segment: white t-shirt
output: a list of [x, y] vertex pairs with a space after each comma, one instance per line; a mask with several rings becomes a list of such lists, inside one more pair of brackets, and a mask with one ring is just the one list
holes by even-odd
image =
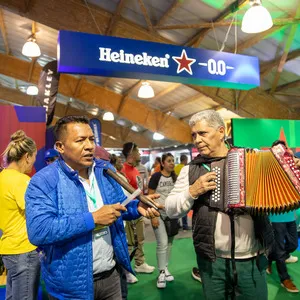
[[[152, 175], [149, 182], [149, 188], [156, 191], [156, 193], [160, 194], [160, 196], [156, 201], [160, 204], [165, 205], [165, 200], [172, 190], [174, 186], [174, 184], [173, 180], [171, 176], [164, 176], [161, 172], [157, 172]], [[161, 214], [162, 218], [167, 216], [165, 210], [161, 210]]]
[[[189, 166], [184, 166], [181, 171], [177, 179], [173, 189], [165, 201], [166, 212], [169, 217], [177, 217], [179, 218], [187, 214], [187, 213], [192, 207], [194, 203], [197, 200], [192, 197], [189, 192]], [[247, 215], [242, 215], [237, 217], [235, 224], [235, 259], [244, 259], [256, 256], [260, 246], [258, 241], [255, 237], [254, 224], [251, 216]], [[228, 215], [227, 215], [218, 211], [215, 231], [214, 235], [216, 254], [218, 257], [229, 258], [231, 257], [231, 241], [230, 220]]]
[[[97, 274], [106, 271], [110, 270], [114, 267], [116, 263], [114, 259], [114, 253], [111, 239], [111, 235], [109, 225], [101, 229], [93, 231], [92, 239], [93, 257], [93, 274]], [[89, 170], [89, 176], [90, 184], [87, 183], [83, 178], [79, 177], [82, 184], [85, 190], [88, 206], [90, 212], [94, 212], [99, 209], [104, 205], [103, 201], [96, 179], [94, 172], [94, 165]]]

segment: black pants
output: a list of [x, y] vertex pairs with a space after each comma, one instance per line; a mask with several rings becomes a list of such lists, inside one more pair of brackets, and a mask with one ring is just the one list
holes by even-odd
[[[108, 277], [94, 281], [94, 299], [97, 300], [122, 300], [121, 290], [120, 277], [119, 273], [115, 268], [114, 270]], [[56, 300], [58, 299], [54, 297], [48, 294], [49, 300]]]
[[291, 255], [289, 254], [293, 252], [297, 249], [298, 245], [298, 240], [296, 222], [292, 221], [293, 222], [287, 222], [271, 223], [274, 230], [275, 242], [272, 252], [269, 257], [269, 263], [275, 260], [277, 269], [281, 282], [285, 280], [290, 278], [287, 269], [285, 261]]

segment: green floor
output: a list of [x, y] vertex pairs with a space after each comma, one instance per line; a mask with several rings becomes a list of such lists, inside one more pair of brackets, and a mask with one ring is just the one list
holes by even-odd
[[[156, 288], [156, 284], [157, 270], [152, 274], [142, 274], [138, 275], [139, 282], [129, 286], [129, 291], [128, 300], [155, 300], [159, 299], [166, 300], [172, 300], [203, 299], [202, 287], [200, 283], [192, 278], [191, 273], [192, 267], [196, 266], [196, 259], [191, 238], [183, 238], [174, 241], [169, 269], [175, 277], [175, 281], [168, 284], [166, 289], [160, 290]], [[300, 294], [292, 294], [285, 291], [280, 285], [275, 265], [273, 263], [273, 274], [268, 276], [268, 282], [269, 300], [281, 300], [296, 299], [300, 300]], [[293, 254], [299, 257], [299, 262], [295, 264], [289, 264], [288, 267], [290, 274], [298, 288], [300, 288], [300, 251], [298, 251]], [[156, 243], [153, 242], [145, 244], [145, 251], [148, 264], [156, 266], [156, 258], [155, 251]], [[4, 287], [0, 287], [0, 300], [4, 300]], [[44, 292], [44, 297], [42, 297], [42, 292], [41, 290], [39, 299], [47, 299]]]
[[[138, 275], [139, 282], [129, 286], [129, 291], [128, 300], [142, 300], [161, 299], [165, 300], [186, 299], [203, 299], [202, 287], [200, 283], [194, 280], [191, 275], [191, 271], [192, 267], [196, 266], [196, 260], [191, 239], [178, 239], [174, 241], [171, 259], [169, 266], [169, 270], [175, 276], [175, 281], [168, 284], [166, 289], [160, 290], [156, 288], [156, 284], [157, 270], [152, 274], [142, 274]], [[280, 285], [275, 264], [273, 264], [273, 274], [268, 276], [268, 282], [269, 300], [275, 300], [300, 299], [300, 294], [292, 294], [285, 291]], [[294, 279], [294, 283], [300, 288], [300, 252], [298, 251], [293, 254], [299, 256], [299, 263], [288, 265], [289, 272], [290, 276]], [[145, 251], [148, 264], [156, 266], [155, 243], [145, 243]]]

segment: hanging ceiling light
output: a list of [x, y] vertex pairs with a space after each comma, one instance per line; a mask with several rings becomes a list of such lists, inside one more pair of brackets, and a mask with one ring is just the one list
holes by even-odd
[[153, 139], [156, 140], [163, 140], [164, 138], [164, 136], [163, 135], [156, 132], [153, 134]]
[[25, 44], [23, 45], [22, 52], [23, 55], [29, 57], [38, 57], [41, 55], [41, 51], [40, 48], [36, 42], [36, 39], [34, 34], [30, 36]]
[[259, 33], [267, 30], [273, 26], [273, 23], [272, 18], [269, 12], [266, 8], [262, 6], [261, 1], [262, 0], [254, 0], [250, 1], [251, 5], [253, 5], [247, 10], [243, 18], [241, 30], [246, 33]]
[[36, 42], [36, 35], [35, 37], [36, 31], [36, 22], [33, 21], [32, 24], [32, 28], [31, 32], [32, 32], [27, 41], [23, 46], [22, 50], [22, 54], [25, 56], [30, 57], [39, 57], [41, 54], [40, 48]]
[[151, 83], [145, 82], [144, 81], [139, 89], [138, 94], [139, 99], [140, 98], [153, 98], [155, 94], [154, 95], [154, 91], [150, 84]]
[[132, 125], [131, 127], [131, 131], [132, 130], [136, 132], [139, 132], [139, 130], [137, 126], [136, 125]]
[[110, 112], [106, 112], [105, 114], [104, 112], [103, 119], [105, 121], [113, 121], [114, 119], [114, 115]]
[[28, 86], [28, 87], [26, 91], [27, 95], [30, 95], [35, 96], [33, 95], [38, 95], [38, 87], [34, 86]]

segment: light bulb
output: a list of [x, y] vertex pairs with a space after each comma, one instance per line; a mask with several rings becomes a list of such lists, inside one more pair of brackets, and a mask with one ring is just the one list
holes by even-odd
[[38, 95], [38, 88], [35, 86], [28, 86], [28, 87], [26, 91], [27, 94], [30, 95], [35, 96], [33, 95]]
[[141, 87], [139, 88], [138, 95], [139, 98], [151, 98], [155, 96], [154, 91], [150, 84], [147, 82], [143, 82]]
[[114, 115], [110, 112], [106, 112], [103, 116], [103, 120], [108, 121], [113, 121], [114, 119]]
[[164, 136], [163, 135], [156, 132], [153, 134], [153, 139], [156, 140], [163, 140], [164, 138]]
[[36, 42], [36, 40], [34, 36], [31, 36], [23, 46], [22, 50], [22, 54], [25, 56], [30, 57], [38, 57], [41, 55], [41, 51], [40, 48]]
[[241, 30], [246, 33], [259, 33], [265, 31], [269, 29], [273, 26], [273, 23], [272, 18], [269, 12], [266, 8], [262, 6], [260, 0], [255, 0], [251, 8], [248, 9], [243, 17]]
[[135, 125], [134, 124], [131, 128], [131, 130], [136, 131], [134, 132], [139, 132], [139, 130], [137, 126]]

